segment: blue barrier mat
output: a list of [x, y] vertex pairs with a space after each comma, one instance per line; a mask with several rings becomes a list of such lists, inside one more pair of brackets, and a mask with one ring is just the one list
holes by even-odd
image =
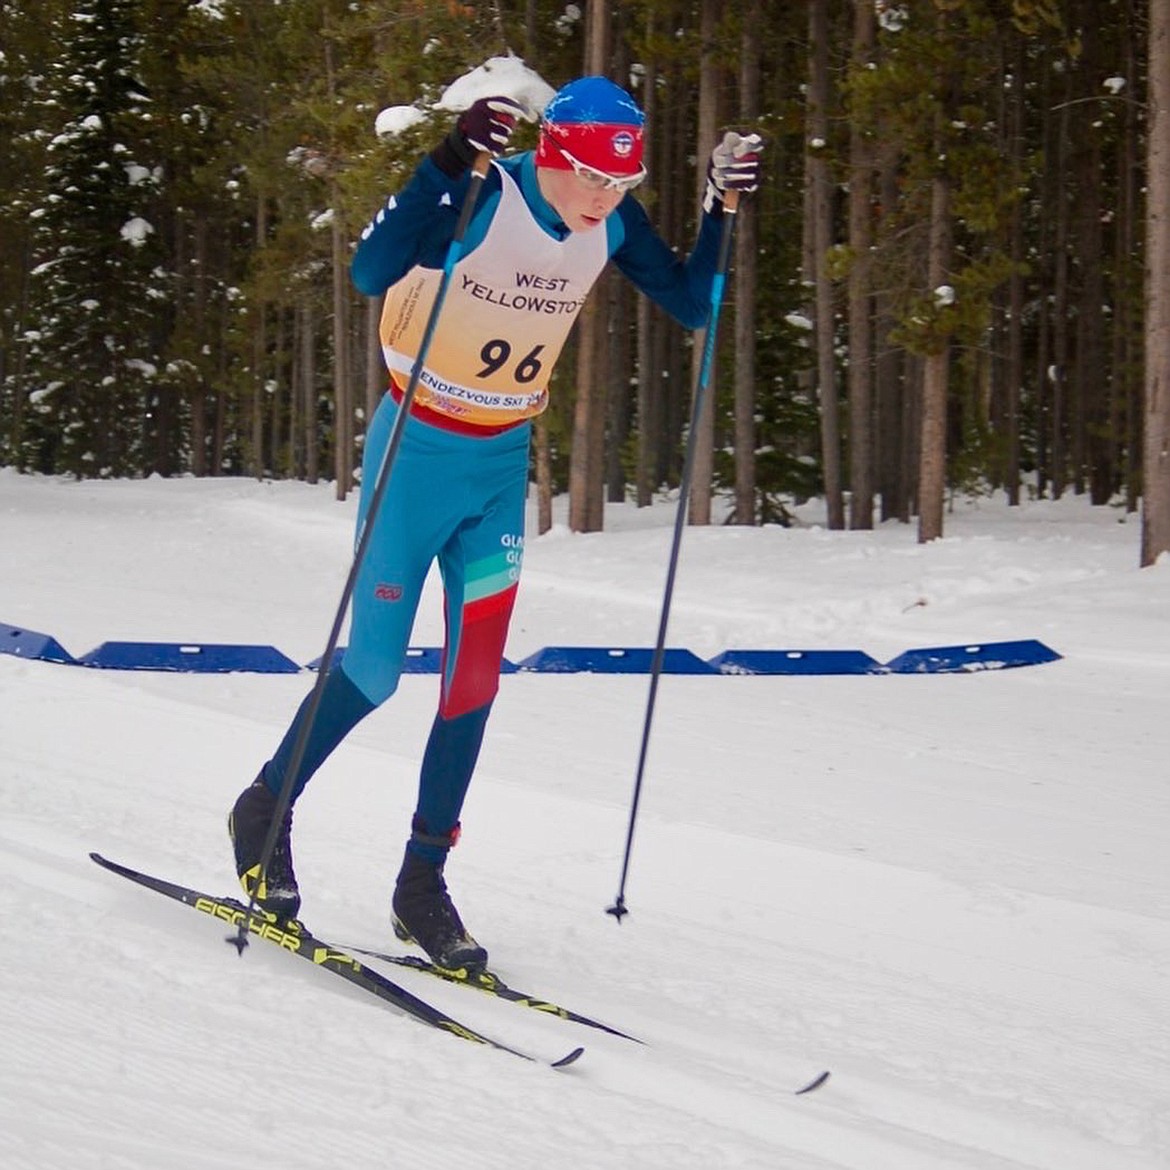
[[406, 653], [403, 669], [403, 673], [440, 673], [442, 666], [442, 649], [438, 647], [409, 647]]
[[724, 674], [759, 675], [849, 675], [886, 673], [886, 668], [869, 655], [855, 650], [728, 650], [709, 660], [709, 664]]
[[887, 663], [886, 670], [892, 673], [939, 673], [970, 672], [1036, 665], [1059, 660], [1062, 656], [1035, 639], [919, 649], [908, 651]]
[[[517, 668], [522, 672], [574, 673], [579, 672], [601, 673], [647, 674], [651, 671], [654, 652], [653, 648], [559, 647], [547, 647], [520, 661]], [[717, 670], [687, 649], [664, 649], [662, 672], [672, 674], [717, 674]]]
[[[441, 672], [442, 654], [442, 647], [411, 647], [407, 650], [402, 673], [435, 674]], [[517, 666], [506, 659], [502, 659], [500, 673], [505, 674], [516, 673]], [[334, 650], [334, 661], [338, 663], [344, 656], [346, 647], [340, 646]], [[318, 670], [321, 659], [321, 655], [307, 664], [308, 669]]]
[[0, 652], [20, 657], [67, 664], [75, 664], [77, 660], [71, 655], [50, 635], [0, 623]]
[[301, 669], [295, 662], [271, 646], [171, 643], [106, 642], [78, 659], [81, 665], [109, 669], [171, 671], [206, 673], [248, 672], [275, 674], [296, 673]]
[[[702, 675], [845, 675], [907, 673], [960, 673], [1036, 665], [1060, 660], [1061, 655], [1035, 639], [912, 649], [884, 664], [857, 650], [727, 650], [705, 662], [687, 649], [669, 648], [664, 651], [662, 673]], [[107, 642], [77, 659], [49, 635], [0, 622], [0, 654], [109, 669], [199, 672], [298, 673], [298, 664], [272, 646], [182, 643]], [[640, 647], [557, 646], [540, 649], [517, 664], [502, 658], [500, 674], [519, 672], [649, 674], [652, 668], [654, 649]], [[440, 673], [442, 658], [441, 647], [409, 647], [403, 673]], [[335, 650], [338, 661], [344, 656], [345, 646]], [[317, 670], [319, 657], [306, 665]]]

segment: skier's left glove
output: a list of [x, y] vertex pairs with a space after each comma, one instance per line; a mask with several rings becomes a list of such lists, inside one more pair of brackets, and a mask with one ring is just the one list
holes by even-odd
[[723, 194], [730, 190], [747, 193], [757, 190], [760, 182], [760, 156], [764, 146], [763, 139], [757, 134], [742, 135], [735, 131], [727, 131], [713, 150], [709, 160], [703, 206], [705, 211], [712, 212], [716, 201], [722, 201]]

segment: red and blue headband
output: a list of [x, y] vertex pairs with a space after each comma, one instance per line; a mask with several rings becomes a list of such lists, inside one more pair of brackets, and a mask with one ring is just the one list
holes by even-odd
[[586, 77], [566, 85], [557, 93], [544, 110], [535, 162], [539, 166], [573, 170], [571, 158], [592, 169], [614, 176], [630, 176], [642, 172], [644, 115], [629, 94], [604, 77]]

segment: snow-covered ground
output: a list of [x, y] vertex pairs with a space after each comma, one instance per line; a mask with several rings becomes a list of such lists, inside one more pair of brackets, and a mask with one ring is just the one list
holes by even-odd
[[[465, 917], [506, 980], [642, 1036], [644, 1048], [403, 971], [386, 972], [482, 1032], [548, 1057], [585, 1043], [580, 1063], [560, 1073], [432, 1031], [262, 943], [237, 957], [220, 926], [96, 868], [89, 850], [212, 892], [234, 890], [224, 814], [276, 743], [313, 676], [100, 671], [0, 654], [0, 895], [6, 944], [0, 959], [0, 1166], [36, 1170], [287, 1170], [451, 1164], [470, 1170], [765, 1168], [769, 1170], [1164, 1170], [1170, 1162], [1170, 563], [1139, 571], [1137, 520], [1072, 498], [1009, 510], [996, 501], [957, 502], [945, 540], [921, 548], [908, 527], [830, 534], [810, 507], [794, 530], [688, 529], [668, 641], [708, 658], [728, 648], [861, 649], [884, 663], [906, 649], [1035, 637], [1065, 656], [1055, 664], [966, 674], [811, 677], [665, 677], [661, 686], [621, 927], [605, 911], [616, 895], [648, 685], [646, 675], [506, 675], [448, 876]], [[335, 503], [329, 487], [230, 480], [73, 483], [0, 473], [0, 622], [54, 635], [75, 656], [109, 640], [272, 644], [303, 664], [321, 653], [347, 567], [354, 502]], [[386, 913], [438, 687], [434, 675], [412, 675], [328, 762], [298, 807], [294, 840], [307, 922], [337, 944], [392, 947]], [[509, 659], [559, 644], [652, 645], [673, 521], [672, 507], [610, 507], [604, 534], [530, 537]], [[433, 586], [424, 601], [414, 644], [437, 645], [442, 623]], [[824, 1067], [833, 1079], [809, 1097], [791, 1091]]]

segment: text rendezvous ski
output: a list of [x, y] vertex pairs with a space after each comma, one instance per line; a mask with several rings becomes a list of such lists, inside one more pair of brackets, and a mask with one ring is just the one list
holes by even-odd
[[[486, 1036], [460, 1023], [391, 980], [364, 965], [351, 955], [314, 936], [298, 922], [275, 922], [256, 909], [248, 919], [248, 932], [339, 976], [422, 1022], [443, 1031], [530, 1060], [537, 1058]], [[191, 907], [237, 929], [248, 913], [248, 907], [234, 898], [217, 897], [131, 869], [94, 852], [89, 855], [95, 863], [112, 872]], [[555, 1068], [563, 1068], [575, 1062], [583, 1053], [583, 1048], [577, 1047], [560, 1059], [549, 1063]]]

